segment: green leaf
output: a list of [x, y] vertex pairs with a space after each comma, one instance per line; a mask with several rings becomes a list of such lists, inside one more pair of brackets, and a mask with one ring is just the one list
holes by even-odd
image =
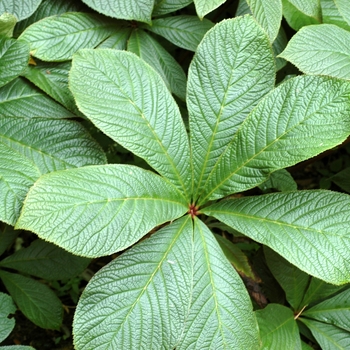
[[290, 305], [293, 307], [294, 311], [300, 311], [304, 305], [301, 303], [310, 282], [311, 277], [310, 276], [293, 265], [271, 249], [264, 247], [264, 253], [268, 267], [269, 267], [273, 275], [282, 287], [286, 294], [286, 298]]
[[350, 185], [349, 181], [350, 175], [350, 167], [347, 167], [330, 178], [330, 180], [340, 187], [342, 189], [345, 191], [350, 193]]
[[194, 0], [194, 2], [197, 14], [200, 19], [201, 19], [206, 15], [211, 12], [225, 2], [227, 0]]
[[236, 12], [235, 16], [238, 17], [238, 16], [242, 16], [248, 14], [252, 15], [252, 13], [246, 0], [239, 0], [239, 1]]
[[146, 343], [148, 349], [174, 349], [183, 330], [183, 325], [187, 317], [191, 292], [193, 258], [192, 253], [193, 245], [192, 238], [193, 232], [192, 223], [189, 216], [174, 222], [132, 248], [96, 273], [85, 289], [78, 304], [73, 323], [76, 349], [142, 349]]
[[15, 319], [13, 318], [8, 318], [9, 313], [10, 314], [14, 314], [16, 310], [16, 306], [15, 306], [11, 297], [7, 294], [0, 292], [0, 342], [1, 342], [6, 339], [13, 329], [15, 325]]
[[301, 317], [299, 320], [303, 322], [311, 331], [313, 335], [321, 346], [322, 350], [336, 350], [334, 349], [344, 350], [349, 349], [350, 345], [350, 333], [339, 328], [335, 326], [329, 324], [307, 319]]
[[286, 20], [290, 27], [297, 31], [304, 26], [321, 23], [321, 9], [320, 5], [319, 0], [310, 0], [306, 1], [302, 0], [282, 0], [283, 8], [283, 14]]
[[71, 59], [74, 53], [83, 48], [93, 48], [103, 41], [114, 32], [114, 21], [105, 18], [97, 14], [89, 13], [69, 12], [61, 15], [57, 15], [45, 18], [35, 23], [29, 27], [18, 38], [30, 44], [31, 52], [33, 56], [45, 61], [63, 61]]
[[5, 12], [13, 14], [17, 19], [17, 20], [21, 20], [26, 18], [30, 16], [37, 8], [42, 0], [28, 0], [24, 3], [20, 2], [17, 1], [19, 0], [7, 0], [5, 1], [1, 1], [0, 4], [0, 13], [2, 14]]
[[174, 44], [180, 47], [188, 50], [195, 51], [198, 45], [207, 31], [212, 28], [214, 24], [207, 19], [200, 20], [197, 16], [181, 15], [178, 16], [174, 16], [157, 19], [153, 20], [152, 25], [147, 27], [147, 29], [165, 38]]
[[274, 41], [277, 36], [280, 26], [282, 18], [282, 4], [281, 0], [246, 0], [254, 17], [255, 17], [257, 21], [264, 29], [268, 35], [271, 43]]
[[281, 26], [278, 34], [275, 40], [272, 45], [273, 50], [275, 59], [276, 67], [276, 72], [283, 68], [286, 64], [287, 62], [282, 58], [277, 56], [285, 49], [285, 48], [288, 42], [288, 40], [285, 32]]
[[41, 174], [63, 169], [88, 165], [103, 164], [107, 162], [105, 155], [100, 147], [80, 124], [74, 121], [39, 118], [5, 117], [0, 119], [0, 142], [8, 146], [31, 161], [40, 170]]
[[8, 346], [2, 346], [1, 345], [0, 350], [35, 350], [34, 348], [30, 346], [20, 345], [12, 345]]
[[41, 328], [58, 330], [62, 322], [63, 314], [63, 310], [61, 302], [51, 289], [47, 286], [33, 279], [20, 275], [7, 272], [0, 270], [0, 277], [6, 288], [19, 308], [28, 319]]
[[201, 211], [206, 214], [214, 217], [255, 240], [268, 246], [300, 269], [327, 282], [335, 284], [343, 284], [350, 281], [350, 269], [348, 261], [350, 222], [348, 218], [350, 207], [350, 196], [336, 192], [317, 190], [319, 191], [304, 191], [285, 193], [275, 193], [261, 196], [247, 197], [231, 200], [226, 200], [210, 206]]
[[[137, 241], [154, 227], [182, 216], [188, 209], [186, 200], [170, 183], [153, 173], [134, 166], [122, 165], [104, 165], [87, 167], [51, 173], [41, 177], [30, 190], [16, 227], [26, 229], [35, 232], [38, 236], [63, 248], [73, 253], [88, 257], [94, 257], [107, 255], [126, 248]], [[46, 203], [44, 208], [41, 203]]]
[[340, 27], [349, 31], [350, 31], [350, 26], [348, 25], [346, 21], [340, 13], [336, 5], [333, 0], [322, 0], [320, 1], [322, 13], [322, 22], [325, 23], [334, 24]]
[[302, 341], [301, 342], [301, 349], [304, 350], [313, 350], [315, 349], [306, 343]]
[[48, 280], [69, 279], [79, 274], [86, 268], [90, 261], [89, 259], [73, 255], [53, 244], [38, 239], [32, 242], [30, 246], [15, 252], [15, 253], [0, 261], [0, 266], [3, 267], [14, 269], [27, 274]]
[[107, 16], [114, 17], [119, 19], [134, 20], [142, 22], [151, 23], [151, 16], [155, 0], [139, 0], [135, 1], [125, 0], [111, 0], [107, 1], [103, 0], [83, 0], [84, 3], [98, 12], [103, 14]]
[[174, 12], [185, 7], [194, 1], [192, 0], [155, 0], [155, 4], [154, 6], [152, 15], [154, 16], [158, 16]]
[[334, 0], [335, 3], [339, 11], [339, 12], [348, 24], [350, 25], [350, 3], [346, 0]]
[[189, 69], [187, 92], [187, 103], [190, 121], [191, 146], [192, 150], [195, 188], [194, 199], [197, 199], [211, 171], [243, 121], [264, 95], [274, 87], [275, 70], [274, 61], [270, 43], [265, 33], [252, 17], [246, 16], [221, 22], [208, 32], [199, 46]]
[[261, 349], [280, 349], [283, 343], [283, 350], [301, 350], [301, 342], [297, 324], [292, 311], [286, 307], [278, 304], [270, 304], [262, 310], [255, 311], [260, 330]]
[[158, 172], [172, 181], [189, 199], [191, 183], [189, 159], [189, 149], [188, 138], [179, 109], [162, 79], [151, 67], [135, 55], [128, 52], [113, 50], [82, 50], [73, 57], [73, 65], [70, 75], [70, 86], [79, 108], [94, 124], [106, 134], [124, 147], [147, 161]]
[[54, 101], [26, 80], [21, 78], [17, 78], [0, 89], [0, 117], [7, 117], [11, 116], [16, 117], [25, 117], [30, 118], [34, 117], [57, 118], [71, 118], [76, 116], [62, 106]]
[[183, 336], [176, 349], [180, 350], [195, 349], [258, 349], [258, 328], [249, 296], [238, 274], [227, 260], [215, 238], [208, 228], [199, 220], [195, 218], [193, 241], [194, 246], [193, 257], [193, 288], [190, 300], [191, 304], [185, 325]]
[[13, 227], [5, 224], [0, 224], [0, 256], [13, 244], [19, 232], [15, 231]]
[[350, 288], [341, 293], [316, 305], [309, 309], [303, 312], [303, 317], [311, 318], [320, 321], [324, 323], [328, 323], [343, 329], [350, 332]]
[[205, 203], [208, 198], [215, 199], [252, 188], [265, 181], [271, 172], [290, 166], [316, 155], [343, 142], [350, 133], [350, 121], [348, 117], [350, 110], [349, 96], [350, 90], [350, 83], [340, 80], [325, 77], [313, 76], [301, 76], [288, 80], [276, 88], [259, 103], [242, 125], [213, 169], [204, 193], [200, 203]]
[[12, 37], [13, 35], [13, 30], [17, 22], [17, 18], [13, 15], [5, 12], [0, 17], [0, 34], [1, 36]]
[[127, 42], [129, 38], [132, 31], [132, 28], [126, 27], [121, 27], [119, 28], [118, 28], [116, 33], [114, 33], [110, 36], [107, 39], [97, 46], [97, 48], [108, 48], [120, 50], [126, 50], [127, 46]]
[[347, 43], [350, 39], [350, 32], [331, 24], [323, 24], [321, 25], [304, 27], [294, 35], [283, 52], [279, 56], [291, 62], [303, 72], [309, 74], [314, 74], [325, 75], [350, 80], [350, 49]]
[[27, 66], [29, 58], [29, 45], [22, 41], [9, 38], [5, 36], [0, 36], [0, 87], [6, 84], [20, 75], [24, 71]]
[[291, 175], [288, 171], [284, 169], [280, 169], [270, 174], [269, 178], [266, 181], [259, 185], [259, 188], [264, 191], [270, 189], [276, 189], [282, 192], [292, 191], [296, 191], [297, 189], [297, 184], [294, 180]]

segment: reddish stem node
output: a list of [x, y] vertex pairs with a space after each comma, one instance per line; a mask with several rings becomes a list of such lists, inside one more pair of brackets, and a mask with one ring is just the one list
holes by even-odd
[[197, 206], [194, 204], [190, 204], [189, 207], [188, 213], [191, 215], [192, 219], [196, 216], [198, 215], [198, 208], [199, 210], [198, 206]]

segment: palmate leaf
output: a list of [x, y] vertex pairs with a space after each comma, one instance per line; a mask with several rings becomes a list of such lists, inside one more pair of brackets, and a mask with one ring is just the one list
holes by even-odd
[[211, 12], [225, 2], [227, 0], [194, 0], [194, 2], [197, 14], [200, 19], [201, 19], [206, 15]]
[[70, 86], [79, 108], [99, 129], [124, 147], [147, 161], [154, 169], [174, 183], [189, 199], [190, 195], [191, 184], [188, 137], [185, 128], [179, 109], [162, 79], [149, 65], [132, 53], [114, 50], [82, 50], [74, 56], [72, 69], [70, 73]]
[[21, 20], [26, 18], [30, 16], [37, 8], [41, 2], [43, 0], [28, 0], [24, 2], [19, 2], [16, 0], [7, 0], [5, 1], [1, 1], [0, 4], [0, 13], [2, 14], [5, 12], [10, 13], [16, 16], [17, 20]]
[[275, 193], [258, 197], [247, 197], [238, 199], [222, 201], [203, 209], [203, 213], [214, 217], [251, 238], [270, 247], [300, 269], [327, 282], [335, 284], [342, 284], [350, 282], [350, 265], [348, 255], [350, 247], [350, 196], [329, 191], [304, 191], [285, 193]]
[[113, 33], [114, 31], [115, 22], [97, 14], [76, 12], [71, 12], [45, 18], [35, 23], [29, 27], [20, 35], [19, 39], [28, 42], [30, 45], [32, 55], [44, 61], [63, 61], [71, 59], [74, 53], [83, 48], [93, 48]]
[[198, 48], [189, 69], [187, 93], [187, 102], [189, 113], [191, 141], [195, 188], [194, 199], [197, 199], [200, 192], [212, 169], [242, 122], [263, 96], [274, 87], [275, 69], [273, 55], [269, 41], [265, 33], [252, 17], [246, 15], [245, 17], [224, 21], [218, 24], [206, 34]]
[[244, 122], [215, 166], [212, 170], [199, 203], [204, 203], [209, 199], [216, 199], [232, 193], [243, 191], [254, 187], [265, 181], [271, 172], [290, 166], [316, 155], [343, 142], [350, 133], [350, 121], [348, 117], [350, 110], [349, 96], [350, 90], [350, 83], [341, 80], [317, 76], [299, 76], [283, 83], [263, 99]]
[[177, 218], [183, 215], [188, 209], [186, 199], [167, 181], [153, 173], [134, 166], [122, 165], [105, 165], [85, 167], [52, 173], [42, 176], [31, 189], [26, 197], [20, 217], [15, 227], [35, 232], [40, 237], [78, 255], [93, 257], [107, 255], [126, 248], [137, 241], [156, 226]]
[[192, 0], [155, 0], [155, 2], [152, 15], [154, 16], [158, 16], [174, 12], [185, 7], [194, 1]]

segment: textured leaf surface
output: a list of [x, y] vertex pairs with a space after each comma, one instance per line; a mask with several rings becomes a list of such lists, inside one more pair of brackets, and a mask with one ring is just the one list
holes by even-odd
[[225, 2], [227, 0], [194, 0], [194, 2], [197, 14], [199, 18], [203, 18], [206, 15], [211, 12]]
[[182, 338], [176, 349], [180, 350], [195, 349], [258, 349], [258, 330], [250, 299], [240, 277], [227, 260], [216, 240], [208, 228], [197, 218], [194, 223], [194, 231], [193, 242], [194, 246], [193, 257], [193, 273], [191, 303]]
[[312, 334], [320, 345], [323, 350], [336, 350], [334, 349], [345, 350], [350, 347], [350, 332], [348, 332], [330, 324], [320, 322], [303, 318], [299, 319], [311, 330]]
[[350, 230], [350, 196], [329, 191], [300, 191], [287, 193], [277, 193], [255, 197], [247, 197], [235, 200], [222, 201], [203, 210], [203, 212], [214, 217], [255, 240], [268, 246], [302, 270], [327, 282], [335, 284], [343, 284], [350, 281], [350, 265], [348, 257], [350, 246], [349, 234]]
[[350, 84], [345, 81], [323, 77], [301, 76], [289, 80], [282, 84], [262, 100], [245, 121], [212, 171], [202, 203], [206, 202], [208, 198], [212, 199], [222, 197], [231, 193], [243, 191], [256, 186], [264, 181], [270, 173], [276, 170], [287, 167], [314, 156], [344, 141], [350, 133], [350, 121], [348, 117], [350, 106], [348, 97], [350, 92]]
[[108, 48], [120, 50], [126, 50], [127, 46], [127, 42], [129, 38], [132, 31], [132, 28], [126, 27], [121, 27], [117, 29], [116, 33], [114, 33], [110, 36], [104, 41], [100, 44], [99, 44], [97, 48]]
[[326, 75], [346, 79], [350, 79], [350, 49], [347, 44], [350, 40], [350, 32], [331, 24], [323, 24], [321, 25], [304, 27], [296, 34], [292, 38], [289, 42], [286, 48], [279, 56], [284, 58], [294, 64], [303, 72], [309, 74], [315, 74]]
[[47, 329], [59, 329], [62, 322], [63, 314], [62, 304], [54, 292], [47, 286], [33, 279], [20, 275], [7, 272], [0, 270], [0, 277], [6, 288], [19, 308], [28, 319], [40, 327]]
[[0, 88], [0, 117], [8, 117], [8, 116], [33, 118], [34, 117], [57, 118], [71, 118], [75, 116], [62, 106], [54, 101], [45, 94], [43, 94], [40, 90], [24, 79], [18, 78]]
[[6, 339], [13, 329], [15, 325], [15, 319], [13, 318], [8, 318], [9, 314], [14, 314], [16, 310], [16, 306], [15, 306], [11, 297], [7, 294], [0, 292], [0, 342], [1, 342]]
[[218, 24], [206, 34], [197, 51], [189, 69], [187, 93], [187, 102], [190, 120], [191, 145], [192, 149], [195, 186], [196, 191], [194, 197], [196, 199], [209, 174], [242, 122], [263, 96], [274, 87], [275, 69], [273, 56], [270, 44], [265, 33], [252, 17], [246, 15], [245, 17], [224, 21]]
[[6, 12], [0, 15], [0, 34], [1, 36], [12, 37], [13, 35], [13, 30], [17, 22], [17, 19], [13, 14], [7, 13]]
[[191, 291], [193, 257], [192, 252], [193, 245], [192, 238], [193, 232], [192, 223], [189, 216], [174, 222], [131, 249], [100, 270], [92, 279], [84, 291], [78, 304], [73, 324], [75, 349], [141, 349], [145, 348], [154, 349], [171, 349], [175, 348], [182, 331], [188, 311]]
[[189, 152], [188, 137], [178, 107], [160, 76], [147, 64], [135, 55], [127, 52], [114, 50], [82, 50], [74, 56], [72, 69], [70, 75], [70, 86], [79, 108], [94, 124], [106, 134], [127, 149], [144, 159], [158, 172], [169, 179], [189, 197], [191, 182], [189, 160]]
[[0, 36], [0, 87], [6, 84], [21, 74], [25, 69], [28, 63], [29, 57], [29, 45], [22, 41], [9, 38], [4, 36]]
[[303, 316], [321, 321], [321, 322], [328, 323], [343, 329], [350, 332], [350, 289], [348, 289], [333, 297], [322, 302], [307, 310], [303, 314]]
[[157, 16], [166, 14], [177, 11], [178, 10], [185, 7], [194, 1], [192, 0], [155, 0], [155, 4], [154, 6], [152, 16]]
[[273, 50], [275, 58], [276, 68], [276, 72], [283, 68], [286, 64], [287, 62], [282, 58], [277, 56], [285, 49], [285, 48], [288, 42], [288, 40], [285, 32], [281, 26], [278, 34], [275, 40], [272, 45]]
[[305, 14], [311, 17], [319, 18], [320, 14], [320, 7], [319, 0], [310, 0], [306, 1], [302, 0], [287, 0], [288, 2], [294, 6], [300, 11]]
[[273, 349], [278, 349], [283, 345], [283, 350], [301, 350], [301, 344], [299, 332], [292, 310], [284, 306], [277, 304], [270, 304], [262, 310], [256, 311], [256, 316], [259, 324], [261, 345], [260, 349], [264, 350]]
[[33, 56], [45, 61], [62, 61], [71, 59], [73, 54], [80, 49], [85, 48], [93, 48], [114, 32], [113, 21], [107, 19], [97, 14], [87, 13], [71, 12], [59, 15], [48, 17], [33, 24], [24, 31], [19, 38], [20, 39], [30, 44], [31, 52]]
[[349, 31], [350, 27], [340, 13], [334, 1], [335, 0], [321, 0], [320, 3], [322, 11], [322, 19], [323, 23], [327, 23], [334, 24], [340, 27]]
[[345, 0], [334, 0], [335, 3], [339, 11], [339, 12], [346, 21], [349, 25], [350, 23], [350, 5], [349, 1]]
[[21, 20], [30, 16], [37, 8], [42, 0], [27, 0], [24, 2], [16, 0], [6, 0], [0, 2], [0, 13], [2, 14], [5, 12], [15, 15], [18, 20]]
[[283, 192], [290, 191], [296, 191], [297, 189], [297, 184], [294, 180], [290, 173], [286, 170], [284, 169], [280, 169], [270, 174], [269, 178], [263, 183], [258, 187], [263, 190], [272, 189], [276, 189]]
[[162, 36], [174, 44], [180, 47], [188, 50], [195, 51], [198, 45], [207, 31], [212, 28], [214, 24], [210, 21], [206, 19], [200, 20], [197, 16], [180, 15], [178, 16], [174, 16], [157, 19], [153, 20], [152, 25], [146, 28], [157, 34]]
[[277, 36], [280, 26], [282, 18], [282, 4], [281, 0], [246, 0], [249, 6], [253, 15], [261, 26], [262, 26], [268, 35], [271, 43], [274, 41]]
[[22, 213], [15, 227], [31, 230], [47, 241], [53, 242], [59, 246], [73, 253], [89, 257], [95, 257], [105, 255], [124, 249], [134, 243], [156, 226], [179, 217], [187, 211], [187, 204], [183, 196], [169, 183], [153, 173], [134, 166], [120, 165], [105, 165], [80, 168], [51, 173], [41, 177], [31, 189], [25, 201]]
[[176, 60], [154, 39], [142, 30], [137, 30], [133, 32], [128, 41], [128, 51], [135, 53], [156, 70], [162, 78], [170, 91], [183, 100], [186, 98], [186, 76], [182, 68]]
[[132, 20], [149, 23], [151, 22], [151, 16], [154, 4], [154, 0], [139, 0], [135, 1], [125, 0], [111, 0], [107, 1], [103, 0], [83, 0], [84, 3], [98, 12], [104, 14], [104, 15], [121, 19]]
[[33, 241], [29, 247], [21, 249], [8, 257], [0, 261], [0, 266], [15, 269], [24, 273], [48, 280], [53, 280], [68, 279], [76, 276], [86, 268], [90, 261], [89, 259], [73, 255], [53, 244], [38, 239], [38, 240]]

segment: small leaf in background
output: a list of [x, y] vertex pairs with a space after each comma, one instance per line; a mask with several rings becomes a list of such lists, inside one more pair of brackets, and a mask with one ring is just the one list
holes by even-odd
[[322, 11], [322, 22], [325, 23], [333, 24], [337, 25], [337, 26], [347, 30], [350, 31], [350, 26], [344, 18], [340, 13], [334, 1], [335, 0], [320, 0], [320, 3]]
[[281, 26], [278, 34], [272, 45], [273, 50], [275, 59], [276, 67], [276, 72], [283, 68], [286, 65], [287, 61], [280, 57], [277, 57], [285, 48], [288, 42], [288, 40], [285, 32], [283, 28]]
[[0, 117], [23, 117], [30, 118], [34, 117], [55, 118], [73, 118], [75, 115], [53, 100], [32, 84], [23, 78], [18, 78], [0, 88]]
[[303, 28], [296, 33], [289, 42], [285, 50], [279, 56], [293, 63], [298, 69], [307, 74], [314, 74], [325, 75], [350, 80], [350, 46], [347, 44], [350, 40], [350, 33], [347, 31], [332, 24], [321, 24], [316, 26], [308, 26]]
[[297, 31], [304, 26], [321, 23], [321, 8], [319, 0], [282, 0], [283, 6], [283, 14], [286, 20], [290, 27]]
[[45, 18], [35, 23], [29, 27], [20, 35], [19, 39], [29, 43], [32, 55], [44, 61], [63, 61], [71, 59], [74, 53], [83, 48], [93, 48], [103, 41], [114, 32], [114, 21], [103, 17], [97, 14], [89, 13], [71, 12]]
[[13, 31], [15, 26], [17, 22], [17, 19], [13, 14], [7, 13], [6, 12], [1, 15], [0, 16], [0, 36], [3, 36], [11, 38], [13, 35]]
[[29, 58], [29, 45], [25, 42], [18, 40], [12, 39], [5, 36], [0, 36], [0, 87], [6, 84], [20, 75], [24, 71], [28, 64]]
[[282, 192], [292, 191], [296, 191], [297, 189], [297, 184], [291, 175], [288, 171], [284, 169], [280, 169], [270, 174], [269, 178], [264, 182], [258, 186], [262, 191], [265, 191], [269, 189], [275, 189]]
[[0, 256], [13, 244], [15, 240], [18, 235], [19, 231], [14, 230], [12, 226], [0, 223]]
[[350, 193], [350, 167], [347, 167], [333, 176], [329, 178], [329, 179], [342, 189], [347, 192]]
[[125, 0], [110, 0], [106, 2], [105, 0], [83, 0], [84, 3], [98, 12], [103, 14], [107, 16], [114, 17], [120, 19], [133, 20], [142, 22], [151, 23], [151, 17], [155, 0], [139, 0], [135, 1]]
[[195, 51], [198, 45], [207, 31], [213, 27], [214, 23], [213, 23], [207, 19], [200, 20], [197, 16], [182, 15], [174, 16], [163, 18], [153, 20], [152, 25], [145, 28], [165, 38], [177, 46], [188, 50]]
[[332, 350], [337, 349], [346, 350], [350, 348], [350, 333], [342, 329], [327, 323], [320, 322], [313, 320], [300, 317], [299, 320], [305, 324], [311, 331], [313, 335], [323, 350]]
[[[7, 317], [11, 314], [15, 314], [16, 308], [10, 295], [0, 292], [0, 343], [10, 334], [13, 329], [15, 325], [15, 319], [13, 318], [9, 318]], [[0, 347], [1, 350], [3, 348], [1, 347]]]
[[47, 286], [33, 279], [17, 274], [15, 274], [0, 270], [0, 278], [13, 299], [21, 311], [28, 319], [41, 328], [58, 330], [62, 322], [63, 316], [63, 308], [61, 302], [53, 291]]
[[127, 46], [128, 51], [133, 52], [141, 58], [156, 70], [162, 78], [170, 91], [184, 101], [186, 97], [186, 75], [179, 63], [154, 39], [141, 29], [133, 31], [129, 39]]
[[298, 327], [296, 321], [295, 321], [293, 312], [288, 308], [279, 304], [270, 304], [263, 309], [255, 312], [259, 324], [261, 345], [260, 349], [264, 350], [273, 349], [294, 350], [302, 350], [301, 343]]
[[129, 38], [132, 31], [132, 28], [128, 27], [121, 27], [117, 29], [115, 33], [114, 33], [105, 40], [98, 45], [97, 48], [108, 48], [120, 50], [126, 50], [127, 46], [127, 42]]
[[152, 16], [159, 16], [174, 12], [183, 8], [187, 6], [193, 2], [193, 0], [155, 0]]
[[0, 261], [0, 266], [3, 267], [14, 269], [27, 274], [48, 280], [59, 280], [72, 278], [82, 272], [87, 266], [91, 260], [89, 259], [71, 254], [59, 247], [48, 242], [39, 239], [32, 242], [29, 247], [21, 249], [8, 257]]
[[197, 14], [200, 19], [201, 19], [206, 15], [214, 10], [226, 1], [227, 0], [194, 0], [194, 2]]
[[40, 4], [42, 0], [26, 0], [24, 5], [24, 3], [20, 2], [19, 4], [18, 0], [3, 0], [5, 1], [0, 1], [0, 13], [2, 14], [6, 12], [9, 13], [13, 14], [19, 21], [28, 17], [37, 9]]

